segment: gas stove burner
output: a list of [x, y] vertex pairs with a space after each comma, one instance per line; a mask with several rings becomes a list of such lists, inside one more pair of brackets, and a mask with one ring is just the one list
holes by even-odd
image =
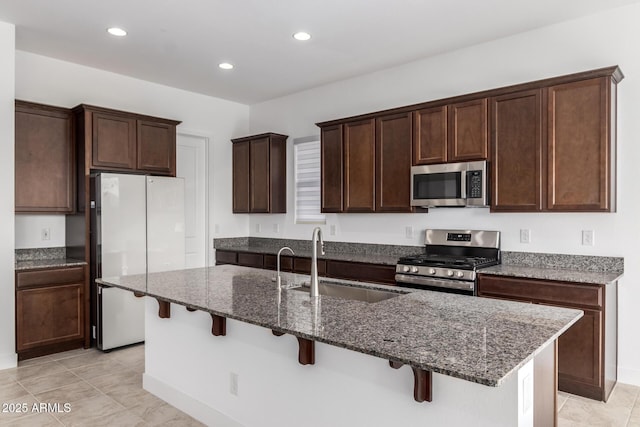
[[399, 259], [396, 269], [396, 281], [399, 285], [419, 288], [457, 292], [471, 295], [475, 295], [476, 270], [484, 267], [500, 264], [499, 232], [489, 231], [454, 230], [425, 230], [425, 252]]

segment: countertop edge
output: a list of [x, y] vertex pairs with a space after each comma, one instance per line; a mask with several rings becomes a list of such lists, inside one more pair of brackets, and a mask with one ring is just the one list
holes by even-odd
[[43, 269], [64, 268], [82, 266], [89, 264], [85, 261], [72, 259], [62, 259], [58, 260], [54, 259], [51, 260], [46, 259], [42, 260], [15, 261], [14, 269], [16, 272], [20, 271], [39, 270]]

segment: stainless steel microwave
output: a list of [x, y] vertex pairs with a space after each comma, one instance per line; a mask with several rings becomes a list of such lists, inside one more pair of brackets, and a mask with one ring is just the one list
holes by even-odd
[[487, 170], [487, 161], [474, 161], [469, 162], [413, 166], [411, 184], [411, 205], [422, 207], [485, 207], [489, 206]]

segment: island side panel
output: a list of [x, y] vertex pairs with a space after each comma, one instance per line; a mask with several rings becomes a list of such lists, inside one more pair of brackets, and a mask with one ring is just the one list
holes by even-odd
[[[413, 374], [409, 366], [397, 370], [389, 369], [387, 360], [316, 342], [316, 364], [304, 366], [297, 363], [298, 340], [290, 334], [277, 338], [268, 329], [228, 319], [226, 336], [211, 336], [211, 315], [200, 311], [174, 310], [170, 319], [158, 319], [155, 301], [147, 297], [146, 324], [146, 371], [144, 375], [144, 388], [208, 425], [213, 425], [225, 417], [243, 426], [346, 426], [361, 425], [386, 427], [390, 425], [417, 426], [433, 425], [462, 426], [533, 426], [533, 411], [518, 412], [522, 407], [522, 375], [513, 374], [501, 387], [490, 387], [439, 374], [433, 374], [433, 402], [418, 403], [413, 400]], [[237, 395], [232, 394], [230, 384], [233, 373], [237, 376]], [[531, 362], [521, 369], [531, 369]]]

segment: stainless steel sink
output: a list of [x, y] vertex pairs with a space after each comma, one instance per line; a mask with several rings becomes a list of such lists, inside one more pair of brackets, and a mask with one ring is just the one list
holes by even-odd
[[[334, 283], [320, 282], [318, 285], [319, 294], [329, 296], [352, 300], [362, 301], [369, 303], [375, 303], [402, 295], [405, 293], [400, 293], [380, 290], [363, 288], [341, 285]], [[300, 287], [290, 288], [293, 290], [310, 293], [310, 287], [307, 283]]]

